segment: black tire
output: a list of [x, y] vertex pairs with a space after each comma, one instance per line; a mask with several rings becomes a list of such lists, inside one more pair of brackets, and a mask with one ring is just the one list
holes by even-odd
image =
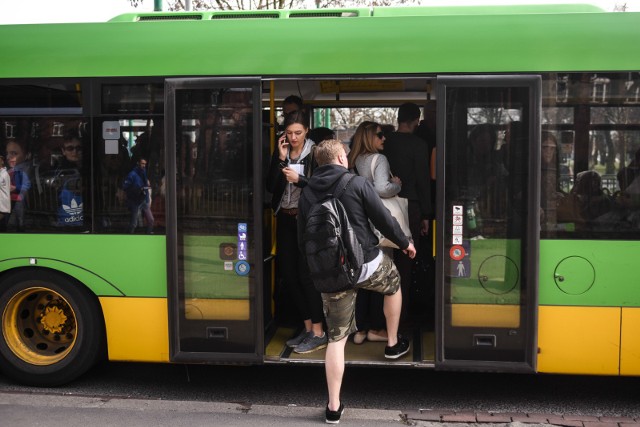
[[44, 269], [27, 269], [8, 274], [0, 283], [0, 324], [2, 331], [0, 338], [0, 369], [8, 377], [20, 383], [32, 386], [56, 386], [70, 382], [89, 370], [104, 353], [105, 338], [103, 317], [97, 297], [81, 284], [57, 272]]

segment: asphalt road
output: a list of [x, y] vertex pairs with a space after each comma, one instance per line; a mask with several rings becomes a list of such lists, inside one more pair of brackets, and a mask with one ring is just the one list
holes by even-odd
[[[424, 409], [487, 412], [513, 412], [565, 414], [640, 418], [640, 378], [442, 372], [385, 368], [347, 367], [343, 389], [343, 400], [349, 408], [401, 411]], [[217, 403], [231, 403], [248, 407], [263, 405], [281, 407], [323, 408], [326, 400], [323, 366], [233, 366], [179, 365], [127, 363], [103, 363], [73, 383], [57, 388], [38, 388], [19, 386], [0, 375], [0, 404], [4, 397], [16, 394], [97, 398], [105, 400], [116, 399]]]

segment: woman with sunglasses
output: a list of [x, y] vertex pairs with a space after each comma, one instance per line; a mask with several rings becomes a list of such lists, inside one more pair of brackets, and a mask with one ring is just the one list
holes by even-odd
[[267, 190], [272, 193], [272, 208], [276, 216], [277, 267], [284, 289], [290, 296], [304, 324], [302, 331], [285, 343], [297, 353], [308, 353], [327, 347], [327, 337], [323, 329], [324, 317], [320, 293], [316, 291], [310, 278], [306, 262], [301, 258], [298, 243], [297, 223], [298, 203], [302, 190], [307, 184], [314, 165], [313, 154], [315, 143], [306, 137], [309, 130], [308, 121], [303, 111], [293, 111], [286, 115], [283, 124], [285, 131], [277, 140], [277, 146], [273, 154], [267, 178]]
[[[402, 183], [398, 177], [391, 176], [389, 164], [387, 158], [381, 153], [384, 149], [385, 136], [380, 125], [370, 121], [365, 121], [359, 125], [352, 139], [351, 149], [348, 155], [349, 168], [364, 177], [372, 183], [378, 195], [382, 198], [392, 197], [400, 192]], [[385, 318], [383, 312], [383, 296], [373, 291], [359, 290], [356, 300], [356, 322], [358, 329], [353, 338], [355, 344], [362, 344], [366, 339], [370, 341], [387, 341], [387, 332], [385, 328]], [[382, 248], [389, 256], [393, 257], [392, 248]], [[376, 163], [372, 174], [371, 168], [374, 158]]]

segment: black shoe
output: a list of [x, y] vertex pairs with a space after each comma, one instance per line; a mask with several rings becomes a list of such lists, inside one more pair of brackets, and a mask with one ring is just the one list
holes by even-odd
[[340, 405], [338, 409], [339, 410], [333, 411], [330, 410], [327, 403], [325, 414], [326, 419], [326, 423], [333, 424], [338, 424], [342, 415], [344, 411], [344, 403], [343, 405], [342, 401]]
[[405, 339], [398, 335], [398, 342], [393, 346], [385, 346], [385, 358], [392, 359], [396, 359], [401, 357], [409, 352], [410, 348], [409, 340]]

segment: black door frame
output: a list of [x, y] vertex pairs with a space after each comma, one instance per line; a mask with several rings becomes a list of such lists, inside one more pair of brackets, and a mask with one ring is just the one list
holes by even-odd
[[[170, 362], [197, 362], [264, 363], [263, 293], [262, 288], [263, 273], [262, 246], [262, 208], [263, 204], [262, 169], [261, 128], [262, 124], [261, 101], [262, 79], [256, 76], [237, 78], [170, 78], [165, 80], [165, 134], [166, 140], [165, 157], [166, 165], [167, 271], [167, 283]], [[179, 323], [180, 319], [179, 305], [177, 231], [176, 134], [176, 90], [193, 89], [215, 89], [224, 87], [235, 88], [252, 88], [253, 118], [252, 146], [251, 150], [253, 154], [252, 164], [254, 172], [252, 187], [254, 231], [255, 235], [253, 252], [250, 256], [253, 280], [250, 291], [250, 297], [253, 301], [250, 315], [256, 332], [253, 352], [240, 353], [236, 352], [188, 352], [180, 349]]]
[[[535, 372], [537, 368], [537, 329], [539, 242], [540, 231], [539, 216], [532, 213], [538, 212], [540, 204], [540, 134], [541, 112], [541, 75], [470, 75], [466, 76], [437, 76], [437, 204], [438, 210], [436, 216], [437, 223], [436, 240], [437, 253], [436, 262], [436, 341], [435, 358], [436, 370], [458, 370], [513, 372]], [[445, 291], [444, 287], [445, 259], [447, 255], [444, 251], [445, 197], [446, 116], [446, 92], [449, 87], [529, 87], [531, 95], [529, 102], [529, 115], [528, 119], [531, 124], [529, 132], [529, 175], [527, 208], [529, 213], [526, 228], [527, 242], [522, 259], [526, 264], [526, 276], [528, 284], [526, 291], [526, 321], [525, 328], [528, 338], [525, 350], [525, 362], [518, 362], [463, 360], [444, 359], [444, 307]]]

